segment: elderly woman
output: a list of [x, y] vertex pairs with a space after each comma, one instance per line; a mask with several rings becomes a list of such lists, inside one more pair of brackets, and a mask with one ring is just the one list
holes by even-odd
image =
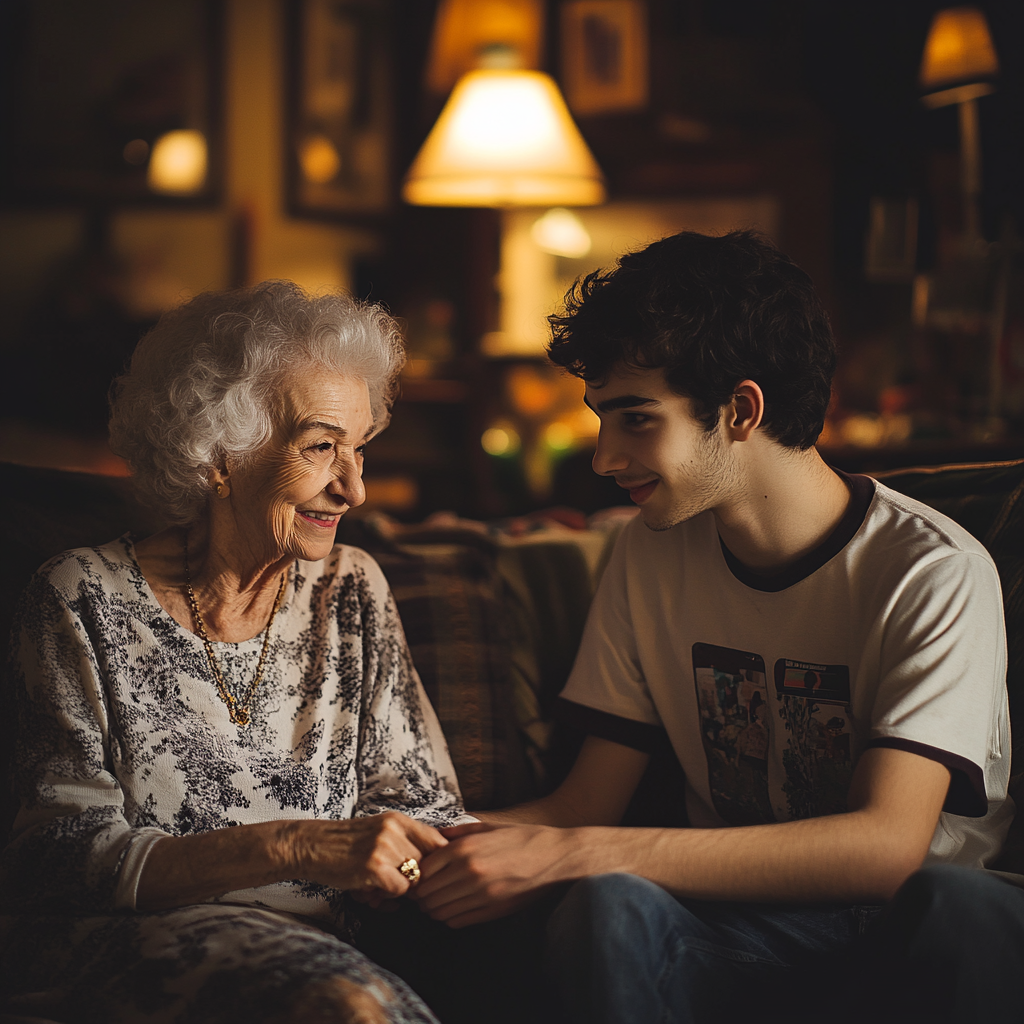
[[2, 863], [4, 987], [19, 1007], [73, 1021], [433, 1021], [414, 993], [347, 943], [342, 899], [346, 891], [373, 902], [406, 894], [419, 877], [418, 860], [446, 843], [436, 828], [465, 820], [445, 741], [413, 667], [391, 594], [377, 565], [364, 551], [333, 544], [338, 519], [365, 499], [361, 477], [366, 443], [385, 425], [403, 355], [395, 325], [383, 311], [336, 296], [309, 298], [293, 285], [273, 281], [248, 290], [203, 295], [166, 315], [140, 343], [112, 398], [111, 445], [130, 462], [138, 492], [174, 525], [142, 541], [127, 535], [101, 547], [65, 552], [40, 569], [23, 597], [14, 633], [13, 674], [20, 718], [16, 775], [23, 805]]

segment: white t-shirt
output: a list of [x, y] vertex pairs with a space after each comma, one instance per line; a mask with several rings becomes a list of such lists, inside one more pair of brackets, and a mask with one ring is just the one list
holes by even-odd
[[590, 733], [654, 753], [668, 741], [686, 772], [688, 820], [697, 827], [756, 824], [843, 812], [854, 764], [865, 749], [879, 746], [907, 750], [941, 762], [952, 770], [951, 786], [926, 861], [982, 866], [997, 854], [1014, 811], [1007, 794], [1010, 745], [1005, 675], [1006, 653], [1000, 585], [994, 563], [983, 546], [949, 518], [866, 477], [846, 477], [853, 496], [843, 520], [821, 546], [774, 577], [751, 574], [721, 543], [710, 511], [664, 532], [650, 531], [638, 517], [623, 532], [601, 580], [571, 676], [562, 694], [561, 715]]

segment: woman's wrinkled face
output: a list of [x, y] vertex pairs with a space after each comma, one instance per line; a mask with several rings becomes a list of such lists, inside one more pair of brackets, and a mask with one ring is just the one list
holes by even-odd
[[361, 504], [365, 497], [362, 476], [364, 447], [374, 432], [368, 388], [363, 380], [316, 367], [286, 377], [281, 385], [274, 432], [270, 441], [253, 457], [229, 469], [231, 511], [235, 530], [234, 543], [256, 563], [269, 563], [285, 556], [312, 561], [323, 559], [332, 549], [338, 519], [351, 507]]

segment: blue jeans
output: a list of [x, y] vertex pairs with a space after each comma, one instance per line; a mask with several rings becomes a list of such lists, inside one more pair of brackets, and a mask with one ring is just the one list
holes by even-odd
[[610, 874], [584, 879], [574, 885], [552, 915], [547, 931], [546, 964], [558, 988], [566, 1020], [585, 1024], [688, 1024], [692, 1022], [770, 1019], [782, 998], [789, 1013], [795, 1010], [792, 995], [805, 999], [807, 986], [793, 969], [804, 967], [814, 979], [816, 963], [855, 943], [880, 908], [804, 908], [677, 900], [656, 884], [630, 874]]
[[911, 878], [884, 912], [878, 907], [795, 907], [677, 900], [658, 886], [636, 876], [613, 873], [576, 882], [554, 912], [548, 924], [545, 958], [562, 1000], [563, 1019], [584, 1024], [690, 1024], [731, 1021], [887, 1020], [916, 1021], [1017, 1020], [1008, 1008], [1020, 1005], [1015, 990], [1024, 967], [1024, 892], [975, 870], [942, 867], [926, 869]]
[[873, 1003], [887, 1007], [888, 1016], [874, 1016], [874, 1021], [948, 1022], [958, 1024], [993, 1024], [1024, 1020], [1024, 890], [986, 871], [946, 866], [933, 866], [916, 873], [904, 884], [868, 934], [858, 958], [864, 972], [873, 979]]

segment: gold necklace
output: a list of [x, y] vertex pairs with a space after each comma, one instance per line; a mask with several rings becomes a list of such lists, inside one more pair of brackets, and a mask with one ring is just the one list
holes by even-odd
[[184, 548], [184, 566], [187, 596], [197, 630], [203, 642], [219, 696], [227, 707], [232, 723], [242, 727], [248, 726], [251, 722], [250, 703], [262, 679], [268, 651], [272, 624], [282, 602], [287, 580], [287, 572], [283, 574], [267, 626], [264, 633], [264, 638], [255, 676], [248, 688], [244, 700], [238, 701], [228, 689], [215, 655], [191, 585], [186, 537]]

